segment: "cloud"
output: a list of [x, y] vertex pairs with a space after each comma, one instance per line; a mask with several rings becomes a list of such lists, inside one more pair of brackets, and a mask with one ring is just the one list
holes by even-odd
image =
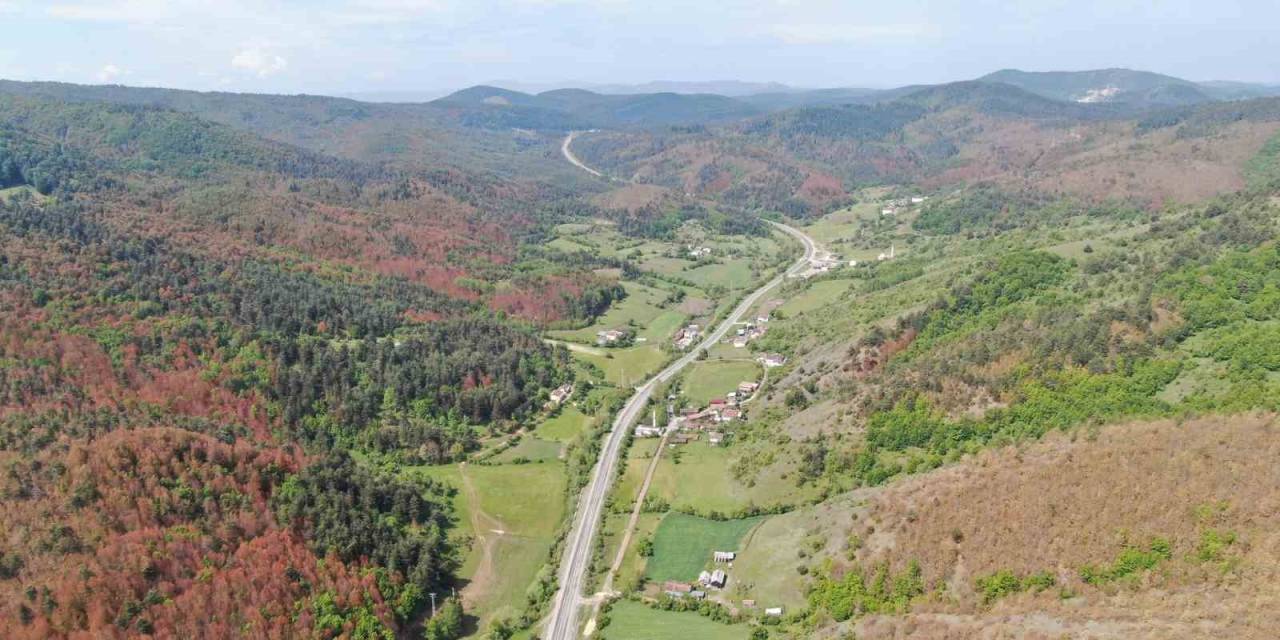
[[233, 68], [251, 72], [262, 78], [277, 74], [287, 69], [289, 63], [284, 57], [270, 52], [260, 47], [249, 47], [241, 49], [229, 62]]
[[112, 83], [119, 77], [125, 73], [121, 68], [114, 64], [108, 63], [100, 70], [98, 72], [95, 76], [99, 82], [106, 83]]

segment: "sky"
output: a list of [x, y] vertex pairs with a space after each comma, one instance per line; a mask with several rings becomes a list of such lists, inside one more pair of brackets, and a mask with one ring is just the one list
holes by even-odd
[[683, 0], [0, 0], [0, 78], [255, 92], [336, 94], [439, 91], [499, 80], [555, 85], [723, 80], [770, 81], [801, 87], [885, 87], [973, 78], [997, 69], [1056, 70], [1125, 67], [1156, 71], [1195, 80], [1235, 80], [1280, 83], [1280, 4], [1273, 0], [1027, 0], [1023, 1]]

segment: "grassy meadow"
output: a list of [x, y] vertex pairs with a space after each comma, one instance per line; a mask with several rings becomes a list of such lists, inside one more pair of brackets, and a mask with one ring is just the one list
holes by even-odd
[[711, 566], [713, 551], [737, 551], [744, 536], [764, 520], [760, 517], [722, 521], [713, 520], [677, 512], [670, 512], [662, 520], [653, 536], [653, 555], [647, 562], [645, 572], [648, 579], [655, 582], [669, 580], [690, 581], [696, 579], [700, 571]]
[[656, 610], [639, 603], [623, 600], [614, 604], [609, 613], [610, 624], [594, 636], [601, 640], [746, 640], [751, 632], [746, 625], [728, 625], [716, 622], [692, 612], [673, 612]]

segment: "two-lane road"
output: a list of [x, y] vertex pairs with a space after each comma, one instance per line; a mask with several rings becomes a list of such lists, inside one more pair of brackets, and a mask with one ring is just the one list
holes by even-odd
[[[804, 255], [785, 271], [744, 298], [720, 324], [695, 347], [639, 386], [618, 414], [602, 447], [599, 460], [589, 482], [580, 495], [578, 506], [562, 557], [559, 575], [559, 589], [554, 597], [544, 637], [550, 640], [575, 640], [578, 633], [584, 583], [591, 558], [592, 544], [600, 524], [603, 506], [620, 454], [627, 430], [637, 419], [646, 406], [655, 386], [669, 380], [695, 359], [701, 349], [708, 349], [718, 343], [764, 295], [789, 276], [807, 269], [817, 249], [815, 242], [801, 231], [787, 225], [769, 221], [771, 225], [801, 242], [804, 247]], [[596, 175], [601, 175], [577, 161], [568, 148], [575, 134], [571, 133], [562, 143], [562, 152], [570, 162]]]

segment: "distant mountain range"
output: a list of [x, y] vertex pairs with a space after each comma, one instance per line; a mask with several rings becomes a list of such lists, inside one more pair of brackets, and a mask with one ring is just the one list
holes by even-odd
[[1198, 83], [1170, 76], [1150, 72], [1125, 69], [1111, 69], [1069, 72], [1030, 72], [1008, 69], [983, 76], [980, 81], [1007, 83], [1052, 99], [1085, 103], [1123, 103], [1141, 106], [1182, 106], [1220, 100], [1240, 99], [1280, 95], [1280, 87], [1234, 82], [1214, 82]]
[[[261, 96], [102, 86], [89, 87], [51, 83], [0, 83], [0, 93], [33, 94], [72, 100], [100, 100], [157, 105], [198, 113], [229, 124], [240, 124], [260, 133], [285, 124], [299, 134], [288, 141], [319, 148], [317, 141], [306, 139], [312, 123], [366, 120], [494, 131], [525, 130], [548, 131], [706, 126], [750, 119], [795, 109], [883, 104], [905, 100], [914, 107], [936, 110], [958, 100], [980, 110], [1036, 117], [1103, 118], [1210, 103], [1280, 95], [1280, 86], [1235, 82], [1196, 82], [1151, 72], [1123, 69], [1053, 72], [1034, 72], [1006, 69], [973, 80], [935, 85], [912, 85], [889, 89], [847, 88], [802, 89], [781, 84], [732, 81], [686, 82], [655, 82], [633, 85], [591, 85], [587, 88], [559, 88], [537, 92], [516, 90], [510, 86], [478, 85], [438, 97], [433, 91], [355, 95], [362, 100], [313, 96]], [[262, 108], [248, 111], [239, 108], [247, 102]], [[350, 145], [359, 141], [343, 139], [329, 144]]]
[[557, 89], [535, 93], [488, 85], [467, 88], [432, 102], [468, 112], [463, 119], [475, 126], [489, 127], [544, 128], [555, 123], [571, 128], [599, 127], [604, 128], [712, 124], [796, 108], [886, 103], [914, 96], [917, 102], [944, 102], [954, 99], [981, 103], [982, 108], [1023, 115], [1081, 117], [1088, 118], [1217, 102], [1280, 95], [1280, 86], [1233, 82], [1196, 82], [1151, 72], [1123, 69], [1036, 73], [1006, 68], [971, 81], [933, 85], [914, 85], [888, 89], [852, 88], [801, 89], [773, 83], [719, 82], [654, 82], [641, 85], [600, 85], [589, 88]]

